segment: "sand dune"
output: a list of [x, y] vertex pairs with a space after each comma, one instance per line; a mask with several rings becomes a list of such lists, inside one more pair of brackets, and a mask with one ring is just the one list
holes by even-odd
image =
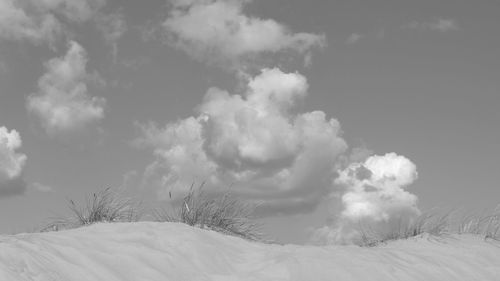
[[139, 222], [134, 223], [98, 224], [68, 231], [0, 236], [0, 280], [10, 281], [23, 280], [71, 281], [76, 280], [86, 281], [97, 280], [114, 281], [163, 280], [188, 281], [207, 280], [267, 280], [271, 281], [290, 280], [302, 281], [341, 280], [370, 280], [399, 281], [422, 280], [429, 281], [462, 280], [471, 281], [475, 280], [488, 281], [500, 280], [500, 242], [486, 241], [479, 237], [465, 235], [436, 238], [426, 236], [393, 242], [373, 248], [364, 248], [356, 246], [330, 246], [326, 247], [287, 245], [273, 245], [257, 243], [175, 223]]

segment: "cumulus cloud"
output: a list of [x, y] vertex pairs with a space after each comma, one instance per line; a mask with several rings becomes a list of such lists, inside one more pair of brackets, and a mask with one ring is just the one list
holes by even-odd
[[15, 130], [10, 131], [5, 127], [0, 127], [0, 196], [6, 196], [19, 194], [24, 192], [26, 188], [26, 185], [22, 177], [22, 173], [27, 157], [25, 154], [17, 153], [17, 150], [23, 145], [19, 133]]
[[404, 189], [410, 185], [418, 178], [415, 164], [405, 157], [392, 153], [381, 156], [375, 155], [367, 158], [364, 162], [353, 163], [343, 170], [339, 171], [339, 176], [335, 181], [336, 185], [343, 188], [344, 192], [341, 198], [343, 209], [333, 225], [320, 228], [314, 234], [312, 240], [316, 243], [346, 243], [355, 242], [360, 239], [359, 226], [364, 225], [380, 231], [395, 223], [407, 222], [419, 215], [420, 211], [417, 207], [417, 197]]
[[306, 55], [313, 47], [325, 45], [325, 36], [309, 33], [295, 33], [285, 26], [271, 19], [263, 19], [245, 15], [243, 11], [244, 6], [251, 1], [245, 0], [170, 0], [172, 9], [168, 17], [163, 23], [163, 27], [167, 34], [169, 43], [187, 52], [194, 57], [212, 62], [237, 63], [245, 58], [266, 53], [276, 53], [282, 51], [291, 50]]
[[46, 72], [38, 81], [39, 92], [29, 96], [27, 100], [27, 109], [41, 120], [42, 125], [48, 134], [53, 136], [60, 133], [70, 132], [81, 129], [92, 123], [96, 122], [104, 117], [104, 111], [105, 99], [101, 97], [92, 97], [88, 95], [88, 90], [87, 83], [92, 81], [98, 79], [98, 75], [91, 75], [86, 72], [87, 56], [87, 52], [77, 43], [71, 40], [68, 51], [64, 57], [56, 58], [49, 61], [45, 64]]
[[28, 40], [36, 43], [45, 42], [53, 43], [57, 36], [64, 32], [64, 28], [62, 23], [59, 18], [63, 17], [66, 21], [82, 23], [89, 20], [95, 13], [99, 9], [105, 4], [105, 0], [0, 0], [0, 38], [15, 40]]
[[457, 30], [460, 28], [459, 27], [456, 21], [452, 19], [438, 19], [438, 20], [431, 22], [419, 22], [415, 21], [406, 26], [408, 28], [422, 30], [428, 30], [433, 31], [444, 32]]
[[160, 197], [166, 198], [169, 191], [176, 198], [182, 197], [193, 182], [205, 182], [206, 188], [215, 191], [219, 188], [232, 187], [233, 192], [261, 204], [261, 212], [266, 214], [284, 212], [296, 212], [311, 211], [328, 191], [335, 173], [334, 165], [338, 155], [345, 151], [346, 145], [341, 137], [340, 124], [334, 119], [327, 119], [324, 112], [318, 111], [296, 114], [292, 112], [297, 102], [307, 96], [308, 84], [304, 76], [298, 73], [285, 73], [278, 69], [262, 69], [260, 74], [248, 80], [246, 90], [241, 94], [232, 95], [220, 89], [212, 88], [206, 94], [203, 102], [198, 108], [199, 115], [167, 124], [163, 129], [151, 124], [142, 126], [143, 134], [140, 143], [154, 148], [156, 159], [146, 170], [147, 185], [158, 186]]

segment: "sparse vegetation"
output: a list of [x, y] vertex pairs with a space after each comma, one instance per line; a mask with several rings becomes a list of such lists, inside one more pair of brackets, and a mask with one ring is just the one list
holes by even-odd
[[[265, 238], [260, 230], [262, 225], [254, 220], [253, 213], [255, 209], [255, 205], [241, 200], [233, 196], [229, 191], [218, 195], [208, 194], [203, 191], [202, 185], [195, 189], [193, 184], [188, 193], [177, 206], [169, 210], [163, 209], [157, 210], [152, 214], [157, 222], [179, 222], [200, 228], [204, 228], [254, 241], [273, 242]], [[429, 211], [411, 220], [400, 219], [397, 223], [389, 223], [382, 227], [359, 222], [357, 229], [361, 237], [355, 243], [361, 246], [370, 247], [394, 240], [406, 239], [424, 234], [428, 234], [435, 237], [441, 237], [447, 234], [471, 234], [478, 235], [486, 239], [492, 239], [500, 241], [500, 205], [492, 211], [477, 214], [457, 215], [458, 212]], [[89, 196], [83, 205], [76, 204], [73, 200], [69, 200], [70, 216], [55, 218], [40, 231], [54, 231], [75, 228], [101, 222], [134, 222], [139, 220], [141, 216], [139, 205], [135, 203], [129, 198], [123, 198], [116, 192], [110, 188], [106, 188]]]
[[375, 230], [370, 225], [360, 225], [359, 230], [361, 234], [360, 246], [374, 246], [388, 241], [395, 240], [406, 239], [426, 233], [435, 236], [441, 236], [447, 232], [449, 225], [449, 220], [450, 212], [441, 213], [433, 211], [422, 214], [414, 219], [407, 221], [401, 219], [396, 223], [388, 225], [388, 229], [384, 229], [383, 231]]
[[482, 214], [470, 214], [457, 217], [456, 212], [439, 212], [435, 211], [425, 213], [416, 218], [408, 222], [400, 221], [399, 223], [391, 225], [388, 229], [381, 230], [377, 230], [370, 225], [360, 224], [358, 228], [361, 238], [358, 245], [370, 247], [383, 243], [394, 240], [406, 239], [424, 234], [428, 234], [435, 237], [440, 237], [447, 234], [471, 234], [478, 235], [486, 239], [492, 239], [500, 241], [500, 211], [498, 206], [493, 212], [486, 212]]
[[475, 214], [462, 216], [459, 222], [455, 228], [455, 232], [459, 234], [474, 234], [482, 236], [486, 239], [492, 239], [500, 241], [500, 205], [491, 212], [484, 212], [481, 214]]
[[107, 188], [98, 192], [94, 193], [86, 199], [86, 203], [82, 206], [78, 206], [73, 200], [69, 200], [69, 208], [72, 213], [72, 215], [68, 217], [56, 218], [41, 230], [46, 231], [68, 229], [89, 225], [100, 222], [131, 222], [138, 221], [140, 214], [138, 204], [135, 204], [130, 198], [120, 198], [118, 194], [110, 188]]
[[240, 200], [234, 197], [228, 192], [218, 196], [210, 196], [204, 193], [202, 189], [202, 184], [198, 189], [194, 189], [192, 184], [189, 193], [184, 197], [180, 206], [170, 211], [164, 209], [156, 211], [155, 216], [156, 220], [162, 222], [181, 222], [193, 226], [211, 229], [219, 232], [244, 238], [248, 240], [263, 241], [263, 236], [260, 230], [261, 225], [253, 220], [254, 205]]

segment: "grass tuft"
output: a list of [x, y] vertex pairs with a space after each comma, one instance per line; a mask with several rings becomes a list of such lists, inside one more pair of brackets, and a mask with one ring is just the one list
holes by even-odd
[[196, 191], [192, 185], [188, 194], [184, 197], [181, 205], [172, 211], [163, 210], [157, 210], [154, 215], [157, 222], [179, 222], [198, 227], [211, 229], [226, 234], [241, 237], [248, 240], [257, 241], [264, 241], [262, 233], [260, 232], [261, 224], [254, 221], [252, 215], [255, 209], [255, 205], [240, 200], [234, 197], [228, 192], [218, 196], [209, 196], [202, 191], [202, 184]]
[[451, 212], [440, 213], [435, 211], [431, 211], [422, 214], [416, 218], [406, 221], [401, 219], [396, 223], [389, 224], [387, 229], [375, 229], [369, 225], [360, 225], [359, 230], [361, 237], [359, 244], [361, 246], [365, 246], [369, 247], [378, 245], [389, 241], [405, 239], [418, 236], [423, 234], [427, 234], [438, 237], [448, 233], [449, 225], [449, 219]]
[[69, 208], [72, 214], [72, 215], [68, 217], [56, 218], [41, 230], [46, 231], [68, 229], [89, 225], [100, 222], [131, 222], [138, 221], [140, 217], [138, 205], [128, 198], [120, 198], [118, 194], [110, 188], [107, 188], [98, 192], [94, 193], [86, 199], [86, 203], [82, 206], [77, 205], [73, 200], [69, 200]]
[[491, 212], [484, 212], [480, 214], [469, 214], [461, 217], [459, 222], [455, 228], [455, 232], [459, 234], [473, 234], [482, 236], [485, 239], [491, 239], [495, 240], [500, 241], [500, 204]]
[[478, 235], [486, 239], [491, 239], [500, 241], [500, 205], [492, 211], [479, 214], [470, 214], [458, 216], [456, 212], [440, 212], [434, 211], [425, 213], [412, 220], [406, 222], [401, 220], [397, 223], [388, 225], [386, 229], [376, 228], [372, 225], [359, 223], [357, 230], [360, 232], [360, 239], [355, 243], [361, 246], [372, 247], [388, 241], [406, 239], [424, 234], [428, 234], [435, 237], [440, 237], [447, 234], [471, 234]]

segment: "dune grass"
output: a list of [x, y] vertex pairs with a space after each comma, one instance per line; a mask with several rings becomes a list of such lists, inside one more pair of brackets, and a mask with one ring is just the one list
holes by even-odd
[[81, 206], [76, 204], [73, 200], [69, 200], [68, 208], [70, 209], [71, 215], [67, 217], [54, 218], [50, 223], [43, 228], [42, 231], [46, 231], [76, 228], [100, 222], [134, 222], [139, 220], [141, 216], [139, 209], [139, 205], [135, 203], [130, 199], [120, 197], [119, 194], [110, 188], [106, 188], [98, 192], [94, 193], [86, 199], [86, 203]]
[[252, 215], [256, 206], [252, 204], [245, 202], [233, 196], [228, 192], [220, 195], [210, 196], [204, 193], [201, 185], [198, 189], [194, 189], [192, 184], [189, 192], [183, 199], [181, 205], [169, 211], [164, 209], [158, 210], [154, 214], [156, 221], [163, 222], [179, 222], [198, 227], [211, 229], [218, 232], [235, 236], [254, 241], [265, 241], [264, 237], [261, 231], [261, 224], [255, 222]]
[[452, 212], [446, 212], [442, 213], [435, 211], [429, 211], [415, 218], [408, 220], [401, 219], [394, 223], [388, 225], [386, 229], [377, 229], [369, 225], [361, 224], [359, 225], [358, 230], [360, 232], [361, 238], [359, 244], [362, 246], [375, 246], [379, 244], [394, 240], [406, 239], [418, 236], [426, 233], [433, 236], [442, 236], [448, 232], [449, 224], [449, 218]]
[[[192, 185], [189, 193], [184, 197], [181, 205], [172, 211], [162, 210], [157, 210], [152, 214], [157, 222], [179, 222], [198, 227], [210, 229], [226, 234], [241, 237], [248, 240], [269, 242], [260, 231], [261, 225], [253, 220], [254, 205], [235, 198], [228, 192], [218, 196], [209, 196], [203, 192], [202, 186], [195, 190]], [[109, 187], [87, 197], [85, 204], [79, 205], [70, 199], [68, 207], [71, 212], [71, 216], [54, 218], [38, 231], [55, 231], [76, 228], [102, 222], [134, 222], [139, 220], [142, 214], [139, 210], [139, 205], [128, 198], [123, 198]]]
[[[236, 236], [249, 240], [269, 243], [273, 243], [272, 239], [267, 239], [261, 231], [262, 224], [255, 221], [253, 216], [256, 206], [233, 196], [229, 191], [221, 194], [208, 194], [204, 192], [201, 184], [197, 189], [192, 185], [187, 195], [182, 199], [181, 204], [169, 210], [160, 209], [153, 212], [154, 220], [160, 222], [178, 222], [201, 228], [205, 228], [229, 235]], [[382, 229], [380, 226], [360, 223], [357, 228], [361, 238], [355, 243], [361, 246], [372, 247], [391, 241], [411, 238], [424, 234], [428, 234], [435, 237], [441, 237], [448, 234], [471, 234], [478, 235], [486, 239], [500, 240], [500, 205], [493, 210], [480, 213], [461, 215], [456, 211], [441, 211], [435, 210], [426, 212], [415, 218], [407, 220], [401, 220], [385, 225]], [[68, 206], [71, 213], [68, 217], [53, 218], [50, 222], [40, 229], [40, 231], [55, 231], [76, 228], [101, 222], [137, 222], [143, 214], [140, 210], [140, 205], [129, 198], [124, 198], [110, 188], [106, 188], [87, 197], [85, 203], [81, 205], [76, 204], [73, 200], [69, 200]]]
[[361, 246], [370, 247], [378, 245], [389, 241], [405, 239], [425, 234], [435, 237], [440, 237], [450, 234], [472, 234], [480, 236], [485, 239], [491, 239], [500, 241], [500, 206], [492, 211], [483, 212], [482, 214], [475, 214], [459, 215], [457, 211], [432, 211], [424, 213], [414, 219], [407, 221], [399, 221], [399, 223], [392, 224], [386, 229], [380, 230], [368, 224], [360, 224], [358, 228], [361, 238], [357, 244]]
[[478, 214], [469, 214], [462, 216], [459, 222], [455, 227], [455, 232], [459, 234], [474, 234], [482, 236], [486, 239], [492, 239], [500, 241], [500, 204], [491, 212], [485, 212]]

